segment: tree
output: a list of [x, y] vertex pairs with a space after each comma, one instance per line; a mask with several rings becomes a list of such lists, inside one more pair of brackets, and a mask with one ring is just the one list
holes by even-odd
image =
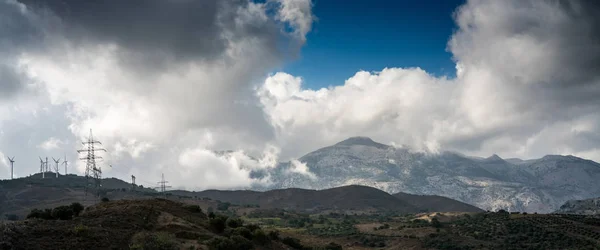
[[79, 216], [80, 212], [84, 210], [84, 206], [81, 204], [77, 202], [75, 202], [71, 204], [70, 207], [73, 212], [74, 216]]

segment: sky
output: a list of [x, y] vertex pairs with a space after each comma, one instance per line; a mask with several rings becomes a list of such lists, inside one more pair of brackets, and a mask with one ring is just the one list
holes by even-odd
[[464, 0], [436, 1], [432, 0], [418, 1], [391, 1], [385, 0], [363, 1], [345, 1], [342, 9], [336, 1], [314, 1], [313, 14], [318, 18], [314, 21], [312, 30], [307, 36], [307, 41], [298, 58], [284, 65], [282, 70], [293, 75], [303, 76], [306, 87], [313, 88], [327, 87], [333, 85], [342, 85], [344, 80], [350, 77], [360, 70], [379, 71], [387, 67], [419, 67], [436, 76], [455, 77], [455, 65], [452, 59], [452, 54], [446, 50], [448, 39], [456, 27], [451, 15], [457, 7], [464, 3]]
[[[497, 154], [504, 158], [538, 158], [548, 154], [570, 154], [600, 162], [600, 6], [596, 1], [520, 0], [496, 1], [487, 0], [445, 1], [442, 6], [433, 1], [370, 1], [352, 2], [296, 0], [153, 0], [109, 1], [0, 0], [0, 178], [9, 178], [10, 170], [6, 156], [15, 157], [15, 176], [27, 176], [39, 170], [39, 157], [66, 157], [71, 164], [69, 172], [82, 174], [86, 166], [75, 153], [91, 129], [107, 150], [104, 156], [104, 175], [128, 180], [134, 174], [141, 185], [155, 185], [163, 172], [174, 188], [197, 190], [209, 188], [237, 188], [251, 186], [250, 170], [273, 168], [278, 161], [294, 161], [309, 152], [354, 136], [367, 136], [381, 143], [407, 146], [417, 151], [435, 154], [448, 149], [477, 157]], [[217, 150], [234, 150], [232, 154], [218, 154]]]

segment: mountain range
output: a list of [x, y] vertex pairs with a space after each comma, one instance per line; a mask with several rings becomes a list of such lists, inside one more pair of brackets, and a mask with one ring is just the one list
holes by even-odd
[[273, 169], [254, 172], [252, 176], [256, 179], [270, 177], [270, 184], [252, 186], [253, 190], [263, 190], [293, 188], [314, 189], [318, 190], [350, 185], [360, 185], [374, 187], [392, 194], [399, 192], [417, 195], [436, 195], [453, 199], [492, 211], [503, 209], [510, 211], [549, 213], [555, 211], [564, 203], [569, 200], [593, 198], [600, 196], [600, 164], [593, 161], [569, 155], [548, 155], [538, 159], [525, 160], [517, 159], [503, 159], [496, 154], [487, 158], [473, 157], [450, 151], [435, 153], [418, 152], [406, 147], [396, 147], [376, 142], [367, 137], [352, 137], [334, 145], [322, 148], [307, 154], [297, 160], [281, 163]]

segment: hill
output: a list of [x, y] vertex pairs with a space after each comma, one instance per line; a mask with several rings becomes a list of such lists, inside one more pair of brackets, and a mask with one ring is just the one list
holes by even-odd
[[210, 190], [199, 192], [193, 192], [175, 191], [174, 193], [180, 195], [203, 197], [239, 205], [258, 205], [262, 208], [273, 208], [314, 212], [327, 210], [350, 211], [393, 211], [407, 213], [414, 213], [424, 211], [449, 212], [482, 212], [479, 208], [447, 198], [438, 196], [423, 196], [400, 193], [392, 195], [375, 188], [357, 185], [351, 185], [321, 190], [312, 190], [293, 188], [261, 192], [244, 190], [245, 191], [228, 191]]
[[196, 206], [189, 205], [162, 199], [152, 199], [148, 200], [127, 200], [104, 202], [87, 208], [81, 215], [69, 220], [34, 219], [6, 224], [0, 226], [0, 249], [166, 249], [207, 249], [209, 245], [213, 250], [218, 245], [223, 249], [286, 249], [282, 243], [269, 239], [266, 233], [256, 226], [248, 226], [245, 230], [250, 235], [241, 236], [236, 229], [245, 227], [242, 221], [226, 225], [227, 217], [219, 216], [211, 219]]
[[[199, 192], [194, 192], [193, 195], [199, 197], [204, 197], [234, 204], [245, 205], [258, 205], [262, 208], [274, 208], [297, 211], [314, 212], [329, 210], [348, 211], [384, 211], [411, 212], [417, 212], [418, 208], [398, 199], [387, 193], [371, 187], [353, 185], [323, 190], [310, 190], [293, 188], [261, 192], [251, 191], [228, 191], [210, 190]], [[175, 193], [181, 195], [181, 191]]]
[[350, 185], [360, 185], [374, 187], [390, 193], [400, 192], [423, 195], [437, 195], [450, 198], [487, 210], [495, 211], [500, 210], [549, 213], [557, 209], [568, 200], [600, 197], [600, 164], [573, 156], [549, 155], [539, 159], [524, 160], [518, 159], [503, 160], [498, 154], [486, 158], [466, 156], [455, 152], [426, 153], [413, 150], [407, 146], [397, 147], [382, 144], [365, 137], [354, 137], [309, 153], [298, 159], [302, 164], [306, 164], [308, 171], [294, 171], [294, 162], [284, 162], [267, 172], [256, 176], [269, 176], [273, 184], [265, 186], [257, 185], [252, 189], [262, 191], [272, 189], [301, 188], [318, 190]]
[[592, 215], [600, 215], [600, 198], [591, 198], [593, 199], [577, 200], [572, 200], [568, 201], [559, 208], [555, 213], [568, 214]]
[[410, 204], [416, 207], [423, 209], [427, 209], [427, 211], [444, 212], [483, 212], [483, 210], [477, 207], [458, 201], [445, 197], [434, 195], [418, 195], [403, 193], [397, 193], [392, 195], [393, 196]]

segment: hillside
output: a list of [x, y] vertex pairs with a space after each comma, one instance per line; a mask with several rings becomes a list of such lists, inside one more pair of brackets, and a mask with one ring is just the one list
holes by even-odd
[[600, 198], [591, 198], [593, 199], [577, 200], [572, 200], [568, 201], [559, 208], [555, 213], [568, 214], [592, 215], [600, 215]]
[[[0, 249], [135, 249], [205, 249], [209, 246], [214, 247], [219, 245], [228, 249], [287, 249], [283, 244], [277, 241], [271, 241], [259, 227], [253, 226], [246, 229], [249, 234], [246, 238], [241, 236], [234, 230], [227, 230], [225, 223], [228, 217], [218, 217], [211, 219], [197, 207], [162, 199], [153, 199], [149, 200], [128, 200], [105, 202], [87, 208], [81, 215], [69, 220], [32, 219], [23, 221], [0, 225]], [[234, 226], [242, 228], [242, 221]], [[262, 235], [262, 239], [255, 235]]]
[[458, 201], [445, 197], [434, 195], [416, 195], [404, 193], [397, 193], [392, 195], [393, 196], [408, 203], [412, 205], [423, 209], [427, 209], [427, 211], [444, 212], [483, 212], [483, 210], [477, 207]]
[[[24, 218], [33, 208], [50, 208], [75, 202], [79, 202], [86, 206], [94, 204], [98, 202], [97, 198], [92, 194], [95, 194], [95, 190], [90, 189], [87, 197], [84, 189], [86, 182], [85, 177], [71, 174], [66, 176], [61, 175], [57, 178], [52, 175], [48, 175], [43, 179], [41, 174], [36, 174], [28, 177], [11, 180], [0, 180], [0, 215], [3, 219], [7, 213], [16, 215], [20, 218]], [[132, 185], [124, 181], [114, 178], [107, 178], [102, 180], [103, 187], [102, 196], [112, 199], [129, 199], [152, 198], [143, 194], [159, 194], [154, 190], [137, 186], [135, 192], [131, 192]]]
[[496, 211], [501, 210], [547, 213], [557, 210], [567, 200], [592, 198], [600, 196], [600, 164], [573, 156], [548, 155], [540, 159], [525, 160], [517, 159], [504, 160], [498, 154], [485, 158], [467, 156], [449, 151], [434, 154], [415, 151], [406, 146], [396, 147], [382, 144], [365, 137], [353, 137], [333, 145], [322, 148], [302, 156], [299, 161], [307, 166], [309, 173], [295, 171], [292, 162], [285, 162], [259, 176], [269, 175], [273, 184], [267, 186], [255, 185], [254, 190], [284, 189], [288, 188], [325, 189], [350, 185], [360, 185], [374, 187], [390, 193], [401, 192], [422, 195], [438, 195], [470, 204], [483, 209]]
[[409, 212], [418, 212], [419, 208], [411, 205], [406, 202], [378, 189], [362, 186], [354, 185], [323, 190], [310, 190], [293, 188], [277, 190], [272, 190], [264, 192], [248, 191], [227, 191], [209, 190], [200, 192], [196, 192], [192, 195], [199, 197], [204, 197], [234, 204], [247, 205], [258, 205], [262, 208], [276, 208], [289, 210], [306, 211], [319, 211], [328, 210], [351, 211], [386, 211]]

